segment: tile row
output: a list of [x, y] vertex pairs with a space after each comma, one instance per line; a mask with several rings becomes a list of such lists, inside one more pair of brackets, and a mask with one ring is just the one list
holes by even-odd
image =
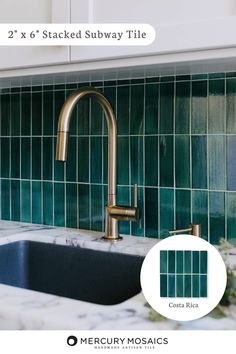
[[[236, 174], [234, 166], [234, 162], [236, 147], [236, 136], [191, 136], [177, 136], [173, 139], [173, 136], [148, 136], [144, 137], [118, 137], [118, 184], [127, 185], [136, 183], [140, 185], [183, 188], [206, 189], [220, 191], [225, 190], [236, 191]], [[0, 177], [5, 178], [16, 178], [44, 180], [49, 180], [100, 183], [107, 183], [107, 137], [70, 137], [68, 152], [68, 162], [64, 164], [55, 160], [56, 138], [52, 137], [0, 137], [1, 162]]]
[[[101, 88], [105, 95], [110, 101], [117, 115], [118, 135], [178, 134], [236, 134], [235, 112], [236, 104], [236, 78], [225, 79], [212, 80], [168, 82], [107, 87]], [[29, 92], [2, 94], [0, 100], [2, 122], [0, 132], [0, 136], [39, 135], [51, 135], [56, 133], [58, 114], [66, 98], [74, 89], [64, 90], [54, 90], [42, 92]], [[73, 115], [71, 130], [71, 134], [89, 134], [96, 135], [106, 133], [106, 124], [104, 124], [104, 117], [100, 108], [96, 102], [90, 103], [89, 99], [80, 102]]]
[[[146, 236], [154, 238], [164, 238], [169, 235], [169, 231], [175, 228], [187, 228], [190, 222], [202, 224], [202, 237], [217, 245], [221, 238], [227, 237], [229, 241], [235, 242], [236, 236], [235, 232], [236, 228], [235, 214], [236, 206], [236, 193], [231, 193], [200, 191], [178, 190], [163, 188], [148, 188], [138, 187], [138, 202], [140, 209], [140, 221], [131, 223], [126, 221], [120, 222], [120, 233], [125, 234], [130, 234], [138, 236]], [[2, 219], [71, 227], [79, 227], [85, 229], [104, 230], [104, 209], [107, 202], [107, 186], [98, 184], [84, 184], [69, 182], [34, 181], [14, 179], [1, 179], [1, 195], [0, 206]], [[130, 205], [133, 201], [133, 187], [123, 186], [118, 186], [117, 197], [119, 205]]]

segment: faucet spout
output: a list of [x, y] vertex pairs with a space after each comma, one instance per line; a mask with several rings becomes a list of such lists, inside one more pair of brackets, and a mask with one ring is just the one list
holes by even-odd
[[[114, 215], [112, 207], [116, 207], [116, 188], [117, 184], [116, 180], [117, 168], [117, 130], [116, 119], [111, 104], [99, 90], [91, 87], [84, 87], [72, 93], [64, 103], [59, 116], [57, 138], [56, 160], [65, 161], [67, 160], [67, 150], [69, 133], [71, 117], [73, 110], [80, 99], [87, 97], [94, 98], [100, 105], [105, 113], [108, 129], [108, 205], [106, 211], [106, 227], [104, 239], [114, 241], [121, 239], [118, 233], [118, 220]], [[124, 217], [127, 217], [127, 211], [124, 206]], [[122, 218], [122, 209], [119, 214]], [[134, 214], [138, 216], [138, 213]]]

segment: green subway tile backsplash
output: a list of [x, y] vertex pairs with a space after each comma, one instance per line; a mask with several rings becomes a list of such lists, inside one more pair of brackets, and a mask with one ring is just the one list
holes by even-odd
[[[90, 83], [103, 91], [111, 103], [117, 118], [118, 138], [118, 194], [117, 199], [120, 204], [131, 204], [133, 200], [133, 184], [138, 183], [138, 201], [141, 219], [133, 223], [122, 221], [119, 226], [121, 233], [158, 238], [168, 237], [168, 231], [174, 228], [185, 228], [192, 222], [201, 224], [203, 237], [216, 245], [223, 236], [233, 242], [236, 237], [236, 165], [235, 161], [236, 141], [236, 80], [234, 75], [221, 73], [189, 76], [153, 78]], [[56, 132], [59, 112], [66, 98], [77, 88], [89, 84], [76, 82], [69, 85], [52, 85], [2, 90], [0, 94], [0, 210], [2, 219], [97, 230], [104, 230], [105, 206], [107, 202], [107, 127], [104, 115], [96, 102], [90, 99], [81, 100], [72, 113], [67, 163], [55, 162]], [[176, 279], [176, 288], [172, 288], [173, 278], [166, 276], [162, 277], [164, 294], [168, 286], [175, 292], [175, 296], [185, 296], [191, 287], [202, 294], [206, 294], [206, 280], [202, 274], [199, 279], [186, 273], [185, 278], [179, 276], [184, 263], [179, 260]]]

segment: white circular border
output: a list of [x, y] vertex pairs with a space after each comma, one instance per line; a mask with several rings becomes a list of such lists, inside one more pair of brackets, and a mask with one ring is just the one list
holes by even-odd
[[[153, 309], [169, 319], [184, 321], [194, 320], [204, 316], [214, 309], [220, 301], [224, 293], [227, 281], [227, 276], [225, 264], [220, 254], [215, 247], [208, 242], [196, 236], [182, 235], [177, 235], [166, 238], [156, 244], [148, 253], [144, 260], [142, 267], [140, 276], [142, 291], [147, 301]], [[208, 270], [207, 274], [208, 278], [208, 286], [207, 297], [198, 298], [194, 297], [189, 298], [173, 297], [169, 298], [160, 297], [160, 250], [188, 250], [192, 251], [197, 250], [206, 250], [208, 253]], [[187, 307], [187, 303], [197, 304], [199, 307]], [[172, 307], [180, 304], [184, 304], [184, 307]]]

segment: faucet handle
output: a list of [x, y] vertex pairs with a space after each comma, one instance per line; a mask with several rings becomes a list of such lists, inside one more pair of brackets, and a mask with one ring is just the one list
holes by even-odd
[[137, 208], [138, 206], [138, 188], [137, 184], [134, 184], [134, 207]]

